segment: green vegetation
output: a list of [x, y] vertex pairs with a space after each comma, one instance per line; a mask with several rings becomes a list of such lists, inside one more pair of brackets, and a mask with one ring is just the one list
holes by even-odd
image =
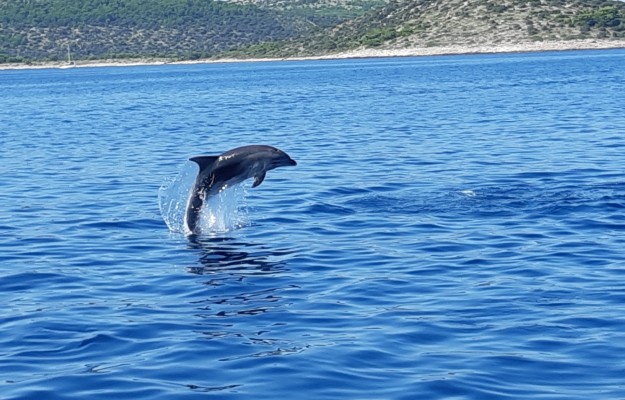
[[280, 0], [114, 0], [0, 0], [0, 63], [65, 60], [67, 44], [71, 46], [73, 56], [76, 60], [127, 58], [197, 59], [215, 57], [279, 57], [317, 55], [364, 47], [394, 47], [463, 44], [469, 45], [544, 40], [562, 40], [582, 38], [625, 38], [625, 2], [607, 0]]
[[365, 34], [361, 39], [361, 44], [367, 47], [374, 47], [381, 46], [385, 42], [394, 39], [398, 36], [398, 32], [393, 28], [374, 28]]
[[621, 31], [625, 30], [625, 10], [616, 8], [615, 6], [606, 6], [601, 8], [580, 13], [575, 20], [577, 23], [587, 28], [597, 27], [602, 28], [611, 28], [617, 31]]
[[163, 57], [184, 58], [207, 57], [228, 49], [260, 42], [281, 40], [300, 35], [315, 27], [299, 16], [263, 8], [250, 4], [236, 4], [223, 1], [199, 0], [0, 0], [0, 61], [17, 59], [54, 60], [63, 56], [67, 44], [71, 44], [73, 54], [78, 59], [101, 58], [132, 54], [137, 57]]
[[225, 25], [224, 20], [241, 19], [235, 22], [252, 22], [261, 25], [270, 21], [273, 15], [252, 5], [236, 5], [232, 3], [201, 0], [69, 0], [42, 1], [22, 0], [2, 0], [0, 4], [0, 23], [19, 28], [42, 27], [78, 27], [88, 25], [107, 25], [111, 24], [141, 28], [148, 28], [194, 26], [210, 24]]

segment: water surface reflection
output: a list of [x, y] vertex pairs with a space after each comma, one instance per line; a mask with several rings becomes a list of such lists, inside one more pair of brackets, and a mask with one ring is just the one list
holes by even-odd
[[246, 242], [234, 238], [199, 235], [188, 236], [190, 249], [199, 250], [199, 261], [197, 265], [187, 267], [187, 271], [192, 274], [209, 277], [201, 282], [205, 287], [201, 299], [196, 299], [192, 303], [199, 312], [195, 315], [206, 321], [214, 322], [213, 318], [218, 317], [220, 325], [224, 317], [229, 317], [228, 325], [234, 322], [231, 318], [262, 314], [279, 307], [281, 298], [280, 293], [294, 287], [283, 273], [287, 270], [287, 257], [292, 251], [273, 249], [266, 245]]
[[273, 249], [266, 245], [246, 242], [230, 237], [220, 237], [201, 235], [189, 235], [189, 248], [200, 251], [199, 261], [200, 265], [187, 268], [188, 272], [200, 275], [229, 272], [245, 275], [261, 275], [272, 274], [286, 271], [286, 257], [293, 252], [289, 250], [279, 250]]
[[[190, 303], [199, 322], [195, 329], [211, 350], [215, 361], [220, 366], [220, 370], [253, 370], [266, 368], [269, 362], [283, 356], [298, 354], [308, 348], [309, 344], [298, 337], [290, 337], [287, 332], [289, 309], [293, 300], [289, 291], [300, 290], [287, 272], [288, 258], [293, 251], [286, 249], [278, 250], [267, 245], [247, 242], [238, 238], [194, 235], [188, 237], [189, 248], [199, 253], [198, 265], [187, 267], [188, 272], [200, 277], [201, 289], [195, 293]], [[230, 391], [240, 384], [230, 376], [225, 380], [232, 384], [219, 390]], [[201, 382], [195, 382], [198, 388]]]

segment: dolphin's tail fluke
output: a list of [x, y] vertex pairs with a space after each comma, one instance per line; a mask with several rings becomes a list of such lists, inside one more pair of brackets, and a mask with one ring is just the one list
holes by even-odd
[[201, 210], [203, 206], [205, 193], [204, 184], [201, 177], [203, 171], [211, 168], [220, 156], [195, 156], [188, 159], [199, 165], [199, 172], [191, 192], [187, 203], [185, 219], [185, 223], [189, 232], [191, 233], [195, 233]]

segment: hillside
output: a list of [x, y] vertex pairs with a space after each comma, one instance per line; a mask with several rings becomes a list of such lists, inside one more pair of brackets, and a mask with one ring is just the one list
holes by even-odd
[[0, 62], [56, 61], [66, 58], [66, 48], [69, 43], [75, 59], [142, 58], [196, 59], [214, 56], [224, 51], [254, 44], [302, 37], [361, 15], [385, 4], [383, 0], [324, 0], [311, 2], [307, 0], [235, 0], [231, 1], [191, 0], [0, 0]]
[[458, 45], [470, 46], [508, 44], [595, 38], [625, 41], [625, 3], [619, 1], [585, 0], [406, 0], [391, 1], [386, 7], [322, 31], [315, 32], [303, 39], [248, 47], [239, 53], [244, 55], [255, 54], [259, 56], [268, 53], [275, 56], [304, 55], [343, 51], [359, 48], [376, 48], [393, 49]]
[[229, 1], [189, 0], [0, 0], [0, 62], [23, 62], [63, 60], [68, 43], [75, 59], [144, 58], [192, 59], [212, 57], [280, 57], [324, 54], [360, 48], [394, 48], [443, 46], [453, 44], [480, 45], [589, 38], [611, 38], [625, 41], [625, 2], [605, 0], [304, 0], [235, 0]]
[[0, 59], [53, 60], [63, 58], [66, 45], [70, 44], [75, 58], [140, 57], [183, 57], [188, 58], [208, 56], [233, 47], [269, 40], [279, 40], [298, 35], [311, 28], [298, 17], [286, 18], [280, 14], [251, 5], [241, 5], [201, 0], [153, 0], [149, 1], [133, 0], [41, 0], [37, 1], [21, 0], [0, 0]]

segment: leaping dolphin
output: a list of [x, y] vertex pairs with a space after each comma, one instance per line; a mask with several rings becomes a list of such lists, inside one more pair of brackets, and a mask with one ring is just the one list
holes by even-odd
[[267, 171], [284, 166], [294, 166], [298, 164], [284, 152], [276, 148], [265, 145], [250, 145], [236, 148], [228, 151], [218, 156], [196, 156], [188, 159], [198, 164], [199, 170], [187, 202], [184, 222], [189, 233], [196, 233], [199, 216], [205, 201], [227, 187], [234, 185], [252, 177], [255, 179], [252, 187], [258, 186], [263, 182]]

